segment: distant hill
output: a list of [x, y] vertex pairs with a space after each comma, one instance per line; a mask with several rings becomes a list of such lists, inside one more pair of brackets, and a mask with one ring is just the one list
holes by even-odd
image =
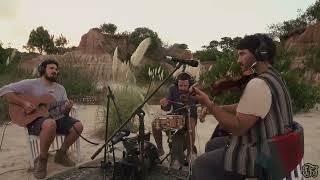
[[284, 46], [286, 49], [295, 51], [296, 52], [296, 56], [292, 62], [292, 66], [293, 68], [297, 68], [306, 69], [304, 76], [306, 80], [320, 84], [320, 72], [317, 72], [307, 67], [306, 66], [305, 62], [306, 62], [307, 53], [311, 53], [310, 52], [309, 50], [315, 48], [320, 49], [320, 22], [318, 22], [294, 33], [283, 42], [281, 42]]
[[[73, 50], [62, 55], [47, 55], [31, 56], [23, 58], [21, 65], [24, 68], [31, 71], [44, 59], [50, 57], [54, 58], [60, 61], [64, 61], [63, 60], [71, 62], [76, 65], [83, 67], [84, 70], [91, 70], [98, 79], [102, 79], [107, 81], [112, 78], [112, 62], [115, 49], [118, 48], [118, 59], [121, 61], [128, 61], [136, 48], [133, 44], [130, 44], [128, 34], [116, 34], [114, 35], [102, 33], [98, 28], [94, 28], [89, 30], [86, 34], [82, 35], [81, 40], [78, 47]], [[183, 58], [188, 59], [192, 59], [192, 55], [191, 51], [179, 48], [176, 44], [168, 48], [163, 48], [164, 55], [162, 56], [169, 55], [175, 57]], [[161, 61], [156, 61], [151, 59], [147, 57], [144, 57], [141, 64], [142, 65], [150, 63], [152, 64], [157, 63], [164, 63]], [[170, 69], [171, 68], [168, 64], [166, 67]]]

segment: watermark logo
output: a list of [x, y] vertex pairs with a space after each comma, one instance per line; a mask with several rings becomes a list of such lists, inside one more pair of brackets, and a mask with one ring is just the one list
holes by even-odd
[[305, 163], [302, 167], [301, 172], [302, 170], [302, 175], [306, 178], [316, 178], [318, 175], [319, 167], [320, 166], [309, 163]]

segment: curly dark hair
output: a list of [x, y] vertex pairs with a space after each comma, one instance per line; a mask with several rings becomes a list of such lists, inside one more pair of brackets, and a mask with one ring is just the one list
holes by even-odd
[[55, 64], [57, 67], [58, 69], [59, 65], [57, 61], [53, 59], [47, 59], [45, 60], [39, 64], [38, 69], [39, 75], [42, 76], [45, 74], [45, 71], [48, 64]]
[[[264, 43], [266, 47], [268, 60], [270, 64], [273, 64], [275, 55], [276, 53], [276, 46], [273, 40], [267, 35], [258, 33], [253, 35], [248, 35], [241, 39], [237, 45], [236, 49], [240, 50], [247, 49], [256, 57], [254, 58], [258, 58], [256, 52], [256, 50], [260, 47], [262, 43]], [[264, 42], [261, 42], [262, 41]]]

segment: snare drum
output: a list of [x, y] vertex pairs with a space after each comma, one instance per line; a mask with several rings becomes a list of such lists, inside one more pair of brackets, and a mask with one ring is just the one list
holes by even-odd
[[156, 118], [154, 122], [155, 124], [156, 129], [180, 129], [184, 127], [185, 125], [185, 120], [183, 116], [184, 115], [167, 115], [163, 116], [160, 116]]

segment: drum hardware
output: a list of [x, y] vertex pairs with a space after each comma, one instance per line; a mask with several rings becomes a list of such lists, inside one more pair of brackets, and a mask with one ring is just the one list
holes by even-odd
[[[190, 118], [191, 112], [191, 108], [195, 107], [199, 107], [202, 105], [198, 104], [192, 105], [188, 104], [189, 101], [184, 101], [186, 102], [182, 104], [184, 106], [180, 108], [179, 108], [168, 114], [164, 116], [158, 116], [153, 123], [158, 130], [161, 129], [167, 132], [168, 138], [169, 149], [169, 153], [160, 161], [160, 165], [161, 164], [172, 155], [172, 149], [170, 146], [172, 143], [172, 138], [177, 132], [185, 127], [186, 123], [188, 123], [188, 127], [191, 127], [186, 131], [189, 135], [189, 144], [190, 144], [188, 148], [189, 153], [188, 160], [188, 178], [190, 178], [192, 174], [192, 165], [193, 157], [192, 159], [193, 151], [192, 140], [191, 117]], [[180, 115], [174, 114], [184, 109], [185, 109], [187, 110], [185, 115]], [[171, 159], [170, 164], [168, 171], [171, 172], [172, 168], [171, 166], [173, 162]]]
[[[175, 134], [176, 132], [177, 134], [178, 130], [171, 130], [167, 129], [166, 131], [165, 129], [167, 136], [168, 134], [167, 144], [168, 142], [169, 148], [169, 153], [160, 161], [160, 165], [161, 164], [172, 155], [172, 138]], [[171, 162], [170, 163], [171, 165]]]
[[184, 105], [184, 103], [174, 101], [168, 100], [168, 102], [180, 105]]
[[155, 123], [156, 130], [157, 129], [163, 129], [168, 130], [183, 129], [181, 128], [185, 127], [185, 120], [183, 116], [184, 115], [167, 115], [165, 116], [161, 116], [157, 117], [153, 123]]
[[175, 112], [181, 111], [179, 110], [186, 109], [187, 111], [187, 121], [188, 125], [189, 129], [188, 127], [189, 139], [189, 155], [188, 170], [189, 174], [188, 172], [188, 178], [191, 178], [192, 174], [192, 158], [193, 160], [192, 156], [193, 154], [192, 137], [191, 120], [191, 116], [190, 118], [191, 112], [191, 108], [194, 107], [199, 107], [202, 105], [198, 104], [193, 105], [185, 104], [183, 107], [179, 108], [174, 111], [173, 110], [173, 114]]
[[[144, 119], [145, 113], [142, 109], [147, 102], [151, 99], [153, 95], [157, 93], [157, 92], [172, 76], [182, 65], [181, 63], [178, 63], [175, 68], [162, 82], [150, 95], [147, 94], [145, 99], [135, 110], [126, 121], [122, 123], [118, 129], [107, 139], [106, 138], [105, 142], [91, 157], [92, 160], [96, 158], [96, 157], [101, 151], [107, 147], [113, 137], [130, 122], [130, 120], [136, 116], [140, 117], [139, 118], [139, 147], [139, 162], [137, 165], [137, 167], [141, 176], [139, 179], [144, 180], [146, 176], [145, 158], [145, 154], [148, 153], [145, 149], [144, 131]], [[114, 160], [113, 165], [117, 164]], [[109, 90], [111, 89], [108, 86]], [[115, 178], [115, 175], [112, 177]]]
[[188, 125], [189, 129], [188, 127], [189, 137], [189, 165], [188, 163], [189, 169], [188, 167], [189, 171], [188, 178], [191, 178], [192, 174], [192, 157], [193, 151], [192, 136], [191, 120], [190, 114], [191, 116], [191, 107], [192, 106], [186, 105], [187, 106], [186, 109], [187, 107], [188, 117], [187, 115], [188, 119]]

